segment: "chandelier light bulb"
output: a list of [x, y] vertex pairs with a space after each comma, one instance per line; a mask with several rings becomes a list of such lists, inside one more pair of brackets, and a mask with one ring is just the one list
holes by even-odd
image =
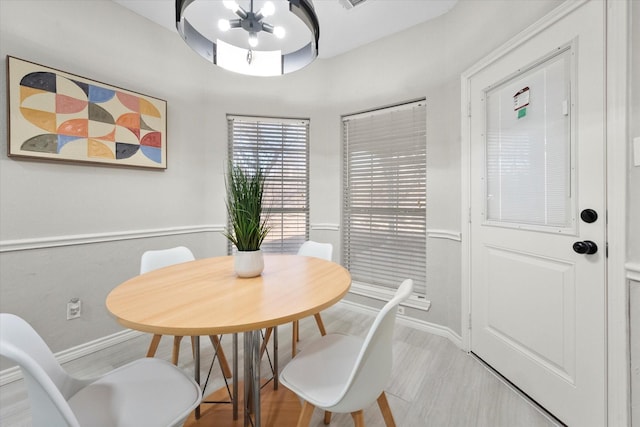
[[223, 0], [223, 5], [228, 9], [234, 12], [238, 10], [239, 8], [239, 6], [236, 1], [232, 0]]
[[220, 19], [218, 22], [218, 28], [222, 31], [228, 31], [231, 27], [229, 20], [225, 19]]
[[248, 42], [251, 47], [254, 48], [258, 45], [258, 39], [256, 33], [250, 33], [249, 36]]
[[275, 26], [277, 27], [274, 27], [273, 33], [277, 38], [281, 39], [285, 37], [286, 33], [286, 31], [284, 27], [280, 26]]
[[260, 11], [259, 13], [264, 17], [268, 17], [274, 14], [275, 10], [275, 6], [274, 5], [271, 1], [267, 1], [263, 6]]

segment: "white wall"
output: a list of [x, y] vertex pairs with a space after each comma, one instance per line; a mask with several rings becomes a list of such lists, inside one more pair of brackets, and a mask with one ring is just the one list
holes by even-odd
[[[632, 426], [640, 427], [640, 278], [640, 237], [640, 187], [640, 165], [634, 166], [633, 161], [634, 155], [632, 146], [630, 143], [630, 159], [628, 189], [628, 258], [635, 271], [636, 280], [629, 280], [630, 306], [630, 339], [631, 361]], [[634, 138], [640, 138], [640, 82], [637, 76], [640, 76], [640, 3], [631, 1], [631, 27], [632, 32], [631, 49], [631, 70], [630, 74], [631, 94], [631, 103], [629, 126], [630, 141]], [[634, 154], [640, 157], [640, 153]]]
[[[630, 125], [630, 139], [640, 137], [640, 82], [638, 78], [640, 75], [640, 4], [635, 1], [631, 1], [631, 27], [632, 31], [631, 50], [631, 70], [630, 74], [631, 94], [631, 104], [629, 121]], [[628, 194], [629, 208], [629, 239], [628, 256], [630, 261], [640, 264], [640, 221], [636, 220], [640, 217], [640, 165], [636, 166], [630, 165], [629, 170]], [[633, 152], [631, 151], [630, 162], [633, 162]], [[640, 155], [636, 152], [636, 156]], [[631, 150], [631, 143], [629, 145]]]
[[[445, 16], [335, 58], [317, 61], [298, 73], [276, 78], [256, 78], [234, 75], [210, 65], [190, 50], [176, 34], [142, 19], [111, 1], [39, 0], [1, 0], [0, 5], [0, 57], [11, 55], [113, 85], [168, 100], [168, 169], [164, 172], [132, 169], [22, 161], [0, 157], [0, 310], [17, 313], [33, 323], [56, 352], [112, 333], [120, 329], [104, 308], [104, 298], [112, 288], [137, 272], [141, 252], [149, 248], [185, 244], [192, 247], [198, 257], [224, 254], [227, 243], [215, 229], [225, 224], [223, 169], [226, 152], [226, 113], [307, 117], [311, 118], [311, 209], [312, 239], [331, 241], [339, 249], [339, 232], [312, 226], [320, 224], [338, 225], [340, 221], [341, 185], [340, 115], [423, 97], [428, 99], [428, 228], [459, 232], [460, 198], [459, 73], [558, 4], [559, 0], [463, 0]], [[433, 308], [420, 318], [460, 333], [460, 250], [458, 242], [430, 238], [428, 256], [428, 296]], [[62, 238], [160, 230], [159, 234], [171, 234], [176, 227], [196, 227], [197, 233], [130, 239], [27, 250], [11, 249], [28, 239]], [[84, 302], [82, 319], [65, 320], [66, 300], [80, 296]], [[0, 123], [7, 123], [6, 103], [0, 103]], [[7, 136], [2, 132], [0, 152], [6, 153]], [[6, 85], [0, 85], [0, 99], [6, 98]], [[6, 67], [0, 67], [0, 79], [6, 79]]]

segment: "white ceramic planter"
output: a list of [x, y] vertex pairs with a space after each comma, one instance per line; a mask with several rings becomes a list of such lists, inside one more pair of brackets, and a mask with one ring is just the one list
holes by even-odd
[[261, 250], [255, 251], [238, 251], [234, 257], [234, 265], [235, 271], [238, 277], [249, 278], [259, 276], [262, 272], [264, 268], [263, 254]]

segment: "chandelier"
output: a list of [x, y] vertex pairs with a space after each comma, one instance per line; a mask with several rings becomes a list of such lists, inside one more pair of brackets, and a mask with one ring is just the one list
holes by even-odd
[[[299, 70], [313, 61], [318, 55], [319, 25], [311, 0], [278, 0], [278, 7], [271, 1], [261, 1], [258, 8], [254, 8], [254, 0], [243, 1], [248, 7], [243, 7], [238, 1], [176, 0], [176, 26], [179, 33], [187, 44], [200, 55], [214, 64], [234, 72], [250, 75], [263, 76], [281, 75]], [[217, 21], [211, 17], [216, 15]]]

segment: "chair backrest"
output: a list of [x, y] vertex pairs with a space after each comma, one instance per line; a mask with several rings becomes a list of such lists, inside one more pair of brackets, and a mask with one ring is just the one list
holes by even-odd
[[187, 248], [183, 246], [179, 246], [174, 248], [159, 250], [152, 250], [144, 252], [141, 258], [140, 273], [141, 274], [154, 270], [176, 264], [195, 260], [193, 253]]
[[23, 319], [13, 314], [5, 313], [0, 313], [0, 355], [18, 364], [22, 371], [28, 391], [32, 413], [33, 426], [80, 426], [67, 400], [87, 383], [74, 378], [67, 374], [57, 361], [50, 349], [37, 332]]
[[321, 243], [313, 241], [305, 241], [301, 246], [298, 251], [298, 255], [310, 256], [324, 259], [330, 261], [332, 260], [333, 245], [330, 243]]
[[402, 282], [394, 296], [381, 310], [376, 317], [364, 341], [353, 370], [342, 395], [336, 400], [336, 404], [332, 406], [336, 412], [352, 412], [366, 407], [376, 400], [382, 392], [391, 375], [392, 365], [392, 339], [398, 305], [409, 297], [413, 291], [413, 280], [407, 279]]

